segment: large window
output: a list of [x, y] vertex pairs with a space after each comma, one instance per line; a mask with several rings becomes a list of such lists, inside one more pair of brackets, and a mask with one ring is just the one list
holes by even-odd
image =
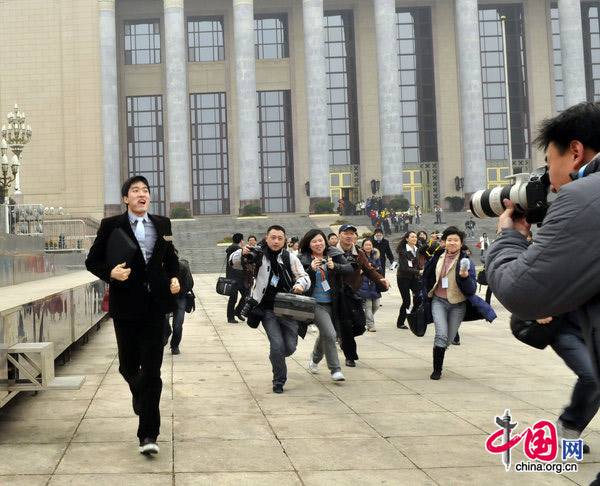
[[267, 14], [265, 15], [256, 15], [254, 22], [256, 59], [276, 59], [289, 57], [287, 14]]
[[329, 158], [330, 165], [340, 165], [359, 164], [359, 152], [355, 52], [353, 18], [353, 11], [342, 11], [340, 12], [325, 12], [325, 30], [328, 108]]
[[188, 39], [188, 59], [191, 62], [206, 61], [220, 61], [225, 60], [223, 24], [223, 17], [191, 17], [187, 19]]
[[562, 63], [562, 56], [560, 40], [560, 31], [558, 7], [554, 4], [551, 9], [551, 24], [552, 34], [553, 56], [555, 95], [556, 111], [561, 112], [565, 109], [564, 102], [564, 89]]
[[161, 63], [161, 52], [160, 47], [161, 43], [160, 34], [160, 20], [141, 20], [137, 21], [125, 21], [124, 28], [125, 65], [150, 64], [156, 64]]
[[258, 116], [259, 150], [262, 190], [262, 198], [263, 212], [294, 212], [294, 181], [291, 116], [290, 90], [283, 91], [257, 91]]
[[510, 124], [512, 143], [512, 154], [514, 159], [529, 159], [530, 153], [529, 117], [525, 53], [525, 38], [524, 34], [522, 5], [484, 5], [479, 7], [479, 24], [483, 91], [484, 117], [486, 160], [508, 160], [508, 131], [502, 35], [501, 16], [506, 16], [506, 47], [509, 92]]
[[587, 101], [600, 101], [600, 1], [593, 2], [582, 2], [581, 9], [582, 14], [583, 30], [584, 56], [585, 61]]
[[147, 178], [150, 185], [151, 201], [149, 213], [166, 215], [163, 128], [162, 101], [161, 95], [151, 96], [127, 97], [127, 133], [128, 155], [128, 176], [141, 175]]
[[[586, 100], [591, 101], [600, 101], [600, 1], [581, 2], [582, 29], [584, 60], [585, 66]], [[557, 3], [552, 3], [551, 8], [551, 23], [553, 46], [554, 61], [555, 95], [556, 111], [560, 112], [565, 109], [564, 98], [564, 87], [560, 33], [559, 11]]]
[[190, 94], [191, 153], [192, 163], [193, 214], [229, 214], [230, 209], [229, 202], [228, 161], [226, 103], [226, 95], [222, 92], [217, 93]]
[[408, 162], [416, 162], [437, 161], [438, 156], [437, 149], [434, 70], [431, 14], [430, 7], [413, 7], [398, 9], [396, 15], [397, 37], [399, 48], [399, 57], [398, 62], [400, 78], [401, 97], [402, 139], [403, 161]]

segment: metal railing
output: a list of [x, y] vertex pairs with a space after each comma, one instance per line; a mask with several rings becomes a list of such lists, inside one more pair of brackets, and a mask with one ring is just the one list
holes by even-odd
[[64, 219], [62, 220], [46, 220], [44, 225], [45, 251], [84, 250], [89, 250], [96, 235], [86, 235], [86, 224], [84, 220], [78, 219]]
[[[20, 235], [41, 235], [44, 231], [44, 208], [42, 204], [16, 204], [14, 205], [8, 205], [8, 215], [9, 233]], [[2, 214], [4, 219], [6, 212], [6, 205], [1, 205]]]

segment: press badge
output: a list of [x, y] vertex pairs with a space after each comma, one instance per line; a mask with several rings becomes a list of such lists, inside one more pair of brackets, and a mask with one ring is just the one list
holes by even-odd
[[323, 280], [322, 283], [322, 287], [325, 292], [329, 291], [330, 290], [330, 286], [327, 280]]
[[273, 275], [270, 281], [270, 285], [277, 287], [279, 280], [279, 276], [275, 275]]
[[446, 289], [447, 287], [448, 289], [448, 277], [443, 277], [442, 280], [442, 288]]

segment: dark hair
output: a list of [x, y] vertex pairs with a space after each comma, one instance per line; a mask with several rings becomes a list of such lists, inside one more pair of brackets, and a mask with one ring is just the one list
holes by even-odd
[[328, 246], [328, 240], [325, 236], [324, 232], [319, 229], [311, 229], [304, 235], [300, 241], [298, 249], [299, 253], [310, 253], [311, 249], [310, 248], [310, 243], [317, 235], [321, 235], [323, 237], [325, 244], [325, 251]]
[[374, 249], [374, 241], [372, 237], [370, 236], [368, 236], [364, 238], [361, 245], [361, 249], [363, 247], [365, 242], [370, 241], [373, 246]]
[[131, 186], [132, 185], [137, 182], [141, 182], [145, 184], [149, 191], [150, 187], [148, 181], [144, 176], [138, 175], [137, 176], [133, 176], [126, 180], [123, 184], [121, 189], [121, 193], [122, 197], [127, 197], [128, 195], [129, 190]]
[[417, 234], [418, 238], [420, 233], [425, 235], [425, 240], [427, 240], [428, 236], [427, 232], [423, 230], [420, 230]]
[[240, 243], [243, 239], [243, 234], [239, 233], [234, 233], [232, 237], [232, 242], [238, 244], [236, 243]]
[[327, 241], [329, 240], [331, 236], [335, 236], [337, 239], [338, 235], [337, 234], [332, 232], [333, 233], [329, 233], [327, 236]]
[[407, 239], [412, 233], [417, 234], [414, 230], [409, 230], [402, 236], [396, 249], [396, 252], [399, 253], [404, 249], [406, 244], [407, 244]]
[[251, 234], [251, 235], [248, 236], [248, 240], [252, 238], [254, 238], [258, 243], [258, 240], [256, 236]]
[[550, 143], [554, 143], [562, 155], [567, 150], [571, 141], [576, 140], [580, 141], [585, 147], [590, 147], [596, 152], [600, 151], [600, 103], [594, 102], [583, 102], [572, 106], [553, 118], [548, 118], [542, 121], [539, 126], [538, 135], [534, 141], [540, 150], [546, 150]]
[[383, 235], [383, 231], [382, 229], [378, 227], [379, 228], [375, 228], [373, 233], [375, 234], [376, 233], [382, 233]]
[[272, 225], [268, 227], [266, 234], [270, 234], [268, 233], [272, 230], [275, 230], [283, 232], [285, 236], [285, 230], [282, 226], [278, 225]]
[[446, 240], [448, 236], [452, 235], [456, 235], [460, 237], [461, 243], [464, 241], [466, 234], [455, 226], [449, 226], [443, 231], [441, 239], [444, 241]]

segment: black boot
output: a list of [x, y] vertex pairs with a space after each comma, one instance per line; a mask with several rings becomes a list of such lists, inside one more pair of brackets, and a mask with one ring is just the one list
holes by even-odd
[[446, 348], [440, 347], [433, 347], [433, 371], [429, 378], [435, 380], [439, 380], [441, 377], [442, 369]]

